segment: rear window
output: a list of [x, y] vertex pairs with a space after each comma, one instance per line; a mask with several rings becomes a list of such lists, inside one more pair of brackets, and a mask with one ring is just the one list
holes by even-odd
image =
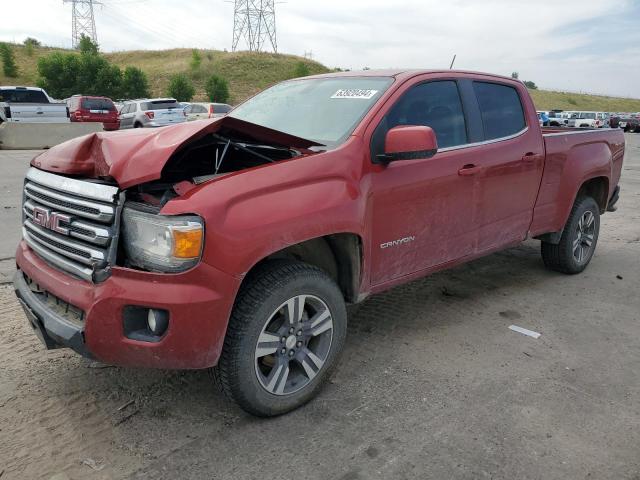
[[82, 100], [82, 108], [88, 110], [108, 110], [113, 111], [115, 110], [115, 106], [111, 100], [105, 99], [100, 99], [86, 98]]
[[50, 103], [44, 92], [36, 90], [9, 89], [7, 90], [0, 90], [0, 101], [8, 103]]
[[161, 101], [155, 101], [145, 102], [141, 104], [142, 110], [158, 110], [178, 108], [182, 109], [182, 105], [175, 101], [159, 100]]
[[214, 113], [228, 113], [233, 108], [229, 105], [223, 104], [217, 105], [219, 104], [215, 104], [213, 107]]
[[474, 88], [481, 113], [485, 136], [485, 140], [495, 139], [509, 136], [517, 133], [523, 130], [526, 125], [523, 109], [518, 93], [515, 88], [508, 86], [499, 84], [482, 82], [474, 82]]

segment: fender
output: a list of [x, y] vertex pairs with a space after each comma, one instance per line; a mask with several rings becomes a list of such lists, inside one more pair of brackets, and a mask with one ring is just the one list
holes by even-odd
[[352, 159], [360, 150], [360, 139], [353, 138], [339, 149], [261, 167], [205, 183], [168, 202], [162, 210], [163, 214], [196, 213], [205, 220], [205, 242], [203, 261], [228, 274], [241, 278], [258, 262], [268, 256], [291, 245], [327, 235], [342, 233], [351, 233], [364, 237], [365, 197], [361, 192], [360, 173], [354, 166], [361, 163]]
[[[547, 147], [547, 157], [540, 192], [534, 210], [533, 220], [530, 230], [530, 236], [535, 237], [546, 233], [562, 231], [567, 220], [578, 193], [582, 185], [593, 178], [602, 177], [606, 178], [608, 190], [612, 189], [612, 161], [613, 157], [612, 146], [606, 141], [595, 141], [587, 143], [578, 143], [566, 150], [568, 140], [580, 141], [579, 134], [569, 136], [559, 137], [546, 137]], [[559, 139], [563, 144], [557, 145], [553, 142]], [[609, 191], [607, 199], [611, 196]]]

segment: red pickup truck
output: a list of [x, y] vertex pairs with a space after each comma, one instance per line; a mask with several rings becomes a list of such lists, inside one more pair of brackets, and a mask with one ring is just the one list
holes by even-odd
[[396, 285], [538, 237], [542, 242], [542, 258], [547, 268], [570, 274], [581, 272], [592, 258], [598, 238], [601, 214], [615, 209], [624, 150], [622, 131], [542, 129], [524, 84], [502, 76], [456, 71], [369, 71], [322, 75], [280, 83], [251, 98], [222, 119], [181, 124], [164, 129], [92, 134], [62, 144], [35, 157], [25, 179], [23, 237], [17, 249], [15, 289], [32, 327], [48, 348], [67, 347], [108, 364], [181, 369], [210, 368], [224, 389], [244, 410], [267, 417], [289, 411], [312, 399], [336, 362], [346, 336], [347, 306]]

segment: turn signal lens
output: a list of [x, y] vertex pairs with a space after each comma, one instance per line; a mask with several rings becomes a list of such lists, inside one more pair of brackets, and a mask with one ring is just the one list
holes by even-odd
[[200, 255], [202, 247], [203, 233], [202, 228], [199, 226], [193, 229], [183, 230], [174, 229], [173, 232], [174, 241], [173, 256], [177, 258], [198, 258]]

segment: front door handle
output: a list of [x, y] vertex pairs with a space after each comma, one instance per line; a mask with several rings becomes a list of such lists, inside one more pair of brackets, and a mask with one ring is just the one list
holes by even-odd
[[481, 169], [481, 167], [474, 164], [467, 164], [458, 170], [458, 175], [463, 176], [469, 176], [477, 174]]
[[543, 155], [539, 154], [535, 154], [532, 152], [527, 152], [522, 158], [523, 161], [528, 163], [532, 163], [537, 162], [543, 158]]

